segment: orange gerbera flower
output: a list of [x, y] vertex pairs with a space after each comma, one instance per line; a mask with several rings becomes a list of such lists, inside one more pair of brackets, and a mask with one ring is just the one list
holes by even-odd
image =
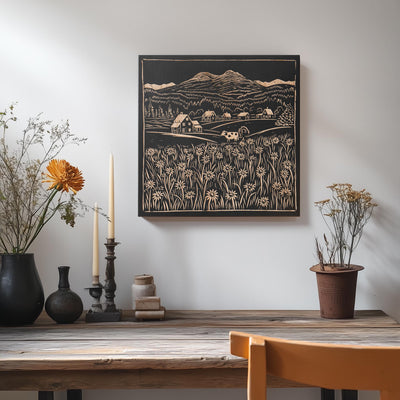
[[84, 179], [81, 172], [78, 168], [71, 165], [65, 160], [58, 160], [54, 159], [49, 162], [47, 167], [48, 173], [44, 174], [48, 179], [42, 181], [50, 183], [49, 190], [55, 188], [60, 191], [68, 192], [69, 188], [75, 194], [84, 187]]

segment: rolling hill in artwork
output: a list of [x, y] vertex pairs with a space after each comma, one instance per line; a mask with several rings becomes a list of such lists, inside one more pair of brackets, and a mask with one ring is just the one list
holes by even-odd
[[189, 79], [177, 84], [159, 85], [148, 83], [144, 86], [144, 105], [146, 109], [157, 109], [164, 113], [176, 113], [176, 111], [197, 115], [201, 115], [205, 110], [212, 110], [219, 114], [225, 112], [236, 114], [243, 111], [254, 113], [259, 109], [268, 107], [274, 110], [280, 107], [294, 106], [295, 100], [295, 81], [286, 82], [278, 79], [271, 82], [264, 82], [248, 79], [240, 73], [228, 70], [221, 75], [217, 75], [207, 72], [200, 72]]

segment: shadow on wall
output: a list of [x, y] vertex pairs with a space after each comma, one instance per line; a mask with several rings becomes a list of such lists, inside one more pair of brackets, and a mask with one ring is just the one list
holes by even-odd
[[310, 116], [310, 82], [309, 77], [310, 73], [308, 68], [300, 62], [300, 141], [300, 213], [299, 222], [305, 226], [309, 225], [310, 219], [310, 203], [311, 205], [310, 196], [310, 160]]
[[[151, 223], [154, 229], [162, 231], [161, 240], [158, 232], [153, 232], [153, 241], [150, 243], [145, 237], [141, 244], [139, 257], [136, 261], [139, 265], [144, 266], [144, 270], [140, 271], [136, 268], [135, 274], [147, 273], [153, 275], [157, 289], [157, 295], [161, 297], [163, 304], [167, 309], [171, 307], [171, 304], [182, 304], [179, 308], [186, 308], [183, 306], [187, 301], [186, 292], [196, 295], [196, 277], [192, 274], [191, 269], [186, 267], [190, 264], [192, 256], [189, 254], [190, 248], [187, 241], [186, 232], [181, 223], [173, 223], [174, 219], [166, 218], [148, 218], [144, 223]], [[166, 254], [169, 258], [164, 258]]]
[[[377, 305], [384, 311], [400, 322], [400, 273], [399, 269], [400, 263], [400, 252], [393, 250], [398, 249], [398, 233], [400, 230], [400, 217], [394, 217], [399, 211], [382, 205], [381, 207], [377, 207], [374, 213], [374, 219], [376, 223], [376, 229], [373, 235], [365, 233], [365, 243], [366, 247], [372, 249], [371, 254], [374, 254], [370, 261], [374, 268], [368, 269], [367, 281], [370, 288], [370, 292], [375, 294]], [[384, 238], [390, 238], [390, 242], [384, 241]]]

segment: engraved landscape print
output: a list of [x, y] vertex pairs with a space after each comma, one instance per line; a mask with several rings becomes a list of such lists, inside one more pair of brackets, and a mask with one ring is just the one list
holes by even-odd
[[299, 56], [139, 56], [139, 216], [245, 216], [249, 215], [282, 216], [299, 216]]

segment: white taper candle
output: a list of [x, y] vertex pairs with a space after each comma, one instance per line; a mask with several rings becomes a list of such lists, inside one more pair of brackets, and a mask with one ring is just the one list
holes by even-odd
[[109, 205], [108, 216], [109, 220], [108, 225], [108, 239], [114, 239], [115, 237], [114, 213], [114, 161], [113, 156], [114, 155], [110, 154], [109, 167]]
[[96, 202], [94, 205], [93, 228], [93, 245], [92, 268], [92, 274], [93, 278], [92, 283], [94, 284], [98, 284], [99, 282], [99, 246], [98, 223], [98, 206]]

